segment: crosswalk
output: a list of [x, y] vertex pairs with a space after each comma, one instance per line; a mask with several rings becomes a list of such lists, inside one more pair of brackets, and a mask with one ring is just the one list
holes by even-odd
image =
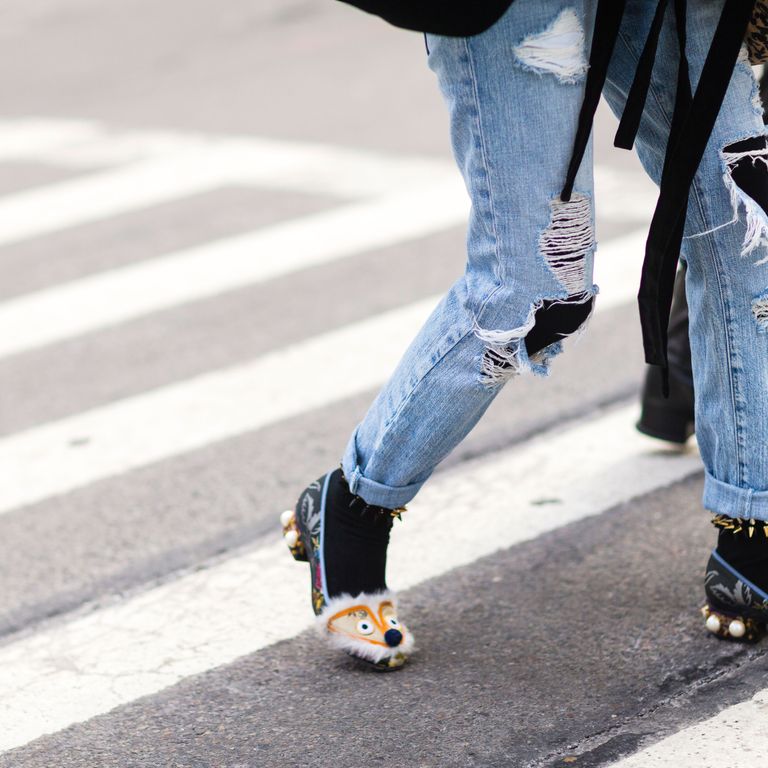
[[[0, 302], [0, 364], [10, 369], [33, 352], [42, 359], [59, 345], [111, 333], [205, 301], [220, 302], [224, 316], [235, 292], [318, 270], [354, 266], [364, 254], [405, 247], [455, 229], [457, 250], [469, 206], [457, 175], [448, 162], [243, 136], [225, 137], [155, 131], [125, 131], [91, 121], [32, 119], [0, 121], [0, 163], [33, 163], [74, 172], [68, 179], [0, 197], [0, 263], [16, 246], [174, 201], [232, 186], [321, 196], [327, 207], [241, 234], [72, 278]], [[310, 625], [304, 572], [288, 558], [276, 530], [146, 582], [138, 570], [132, 588], [117, 594], [106, 589], [97, 598], [59, 616], [54, 608], [0, 641], [0, 749], [14, 765], [24, 766], [24, 745], [116, 710], [284, 642], [297, 642]], [[440, 297], [432, 294], [336, 327], [308, 328], [300, 339], [257, 356], [92, 406], [58, 419], [30, 425], [0, 436], [0, 560], [4, 554], [3, 525], [34, 518], [34, 509], [57, 510], [79, 490], [116, 481], [150, 466], [161, 468], [185, 455], [314, 414], [375, 391], [386, 379], [405, 347]], [[627, 504], [698, 474], [697, 451], [667, 452], [632, 429], [636, 405], [623, 398], [593, 412], [437, 474], [410, 506], [406, 525], [397, 530], [390, 557], [391, 585], [408, 595], [460, 568]], [[601, 294], [595, 321], [633, 302], [645, 234], [625, 208], [651, 211], [654, 190], [635, 172], [596, 168], [598, 211], [602, 222], [628, 223], [624, 233], [601, 244], [595, 271]], [[765, 693], [692, 729], [686, 729], [619, 763], [627, 768], [669, 764], [669, 754], [689, 755], [700, 766], [720, 764], [697, 752], [701, 729], [718, 734], [711, 754], [734, 763], [734, 718], [758, 722], [765, 707]], [[292, 475], [292, 456], [286, 456], [283, 472], [292, 488], [308, 479]], [[255, 491], [256, 518], [265, 525], [278, 510], [262, 508]], [[43, 362], [34, 386], [56, 392], [56, 381], [47, 380]], [[47, 535], [30, 521], [28, 544]], [[8, 593], [6, 606], [24, 597]], [[24, 397], [20, 389], [4, 397]], [[306, 302], [324, 300], [309, 293]]]

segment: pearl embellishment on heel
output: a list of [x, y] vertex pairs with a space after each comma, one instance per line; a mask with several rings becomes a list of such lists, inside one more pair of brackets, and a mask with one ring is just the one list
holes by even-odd
[[731, 636], [735, 638], [740, 638], [744, 636], [746, 632], [746, 627], [743, 621], [736, 619], [732, 620], [728, 627], [728, 631]]
[[719, 633], [721, 627], [721, 623], [719, 619], [716, 615], [712, 614], [706, 619], [706, 628], [711, 632], [715, 634]]

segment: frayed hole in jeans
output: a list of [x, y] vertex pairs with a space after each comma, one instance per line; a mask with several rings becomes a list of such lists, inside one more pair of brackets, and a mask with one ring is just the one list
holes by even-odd
[[751, 306], [753, 316], [757, 323], [759, 330], [764, 333], [768, 333], [768, 290], [754, 299]]
[[562, 350], [562, 341], [583, 331], [593, 311], [595, 294], [593, 290], [562, 299], [547, 299], [537, 302], [532, 308], [524, 325], [508, 331], [483, 329], [475, 326], [475, 335], [486, 344], [481, 364], [480, 382], [487, 386], [500, 386], [512, 377], [529, 370], [540, 375], [547, 375], [550, 361]]
[[[725, 147], [721, 154], [724, 166], [724, 182], [729, 192], [733, 211], [734, 221], [738, 219], [740, 209], [744, 209], [746, 230], [741, 251], [742, 255], [747, 255], [768, 244], [768, 137], [758, 136], [734, 143]], [[768, 255], [755, 263], [759, 265], [768, 262]]]
[[585, 34], [580, 18], [574, 9], [566, 7], [546, 29], [539, 33], [530, 35], [513, 49], [518, 62], [524, 69], [540, 74], [552, 74], [563, 83], [575, 83], [581, 80], [587, 72], [588, 65], [585, 53]]
[[590, 199], [586, 196], [575, 193], [569, 201], [563, 201], [558, 198], [550, 202], [551, 212], [550, 224], [541, 234], [539, 240], [539, 250], [552, 273], [569, 295], [575, 295], [585, 290], [586, 263], [587, 257], [595, 248]]

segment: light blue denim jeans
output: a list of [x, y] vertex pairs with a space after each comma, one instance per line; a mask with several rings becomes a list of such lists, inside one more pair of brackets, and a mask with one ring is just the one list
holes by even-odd
[[[591, 145], [584, 158], [570, 203], [558, 199], [570, 156], [583, 92], [596, 0], [516, 0], [502, 19], [488, 31], [471, 39], [427, 35], [429, 65], [436, 75], [449, 110], [453, 150], [472, 202], [468, 232], [466, 269], [436, 307], [350, 439], [341, 464], [353, 490], [371, 504], [396, 508], [412, 499], [440, 461], [469, 433], [509, 378], [525, 372], [545, 374], [563, 344], [558, 339], [530, 357], [525, 342], [544, 304], [589, 302], [597, 292], [591, 281], [595, 246]], [[765, 213], [731, 181], [727, 148], [741, 140], [765, 135], [755, 77], [747, 62], [740, 60], [692, 188], [682, 255], [688, 266], [686, 283], [696, 397], [696, 432], [705, 469], [704, 506], [715, 513], [768, 520], [768, 274]], [[673, 13], [669, 8], [660, 42], [652, 83], [636, 146], [641, 162], [653, 181], [659, 180], [675, 97], [678, 52]], [[629, 4], [603, 93], [615, 113], [621, 114], [656, 3]], [[724, 0], [689, 0], [688, 53], [694, 89]]]

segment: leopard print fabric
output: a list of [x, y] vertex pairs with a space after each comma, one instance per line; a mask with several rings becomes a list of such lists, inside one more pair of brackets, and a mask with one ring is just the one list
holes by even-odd
[[747, 31], [746, 42], [748, 50], [750, 63], [754, 65], [768, 61], [768, 0], [757, 0], [755, 3], [751, 20]]

